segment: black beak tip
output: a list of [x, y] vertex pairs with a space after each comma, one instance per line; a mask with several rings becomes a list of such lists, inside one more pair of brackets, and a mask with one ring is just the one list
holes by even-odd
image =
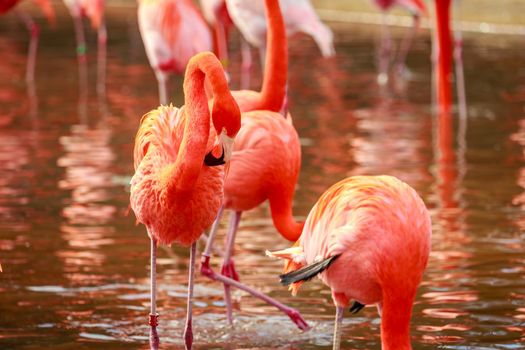
[[204, 164], [211, 167], [212, 166], [216, 166], [223, 165], [225, 164], [224, 155], [224, 147], [222, 150], [222, 155], [218, 158], [217, 158], [213, 155], [211, 151], [207, 154], [206, 155], [204, 159]]

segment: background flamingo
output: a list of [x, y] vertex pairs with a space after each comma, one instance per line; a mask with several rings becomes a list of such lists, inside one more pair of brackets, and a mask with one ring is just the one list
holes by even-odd
[[[249, 76], [248, 72], [251, 67], [251, 56], [250, 49], [247, 42], [259, 49], [261, 59], [261, 63], [264, 63], [266, 44], [266, 35], [267, 27], [263, 0], [226, 0], [228, 11], [234, 23], [241, 33], [245, 41], [242, 42], [243, 80], [241, 87], [246, 89], [249, 85]], [[333, 56], [335, 52], [333, 45], [333, 35], [330, 29], [320, 21], [311, 4], [308, 0], [280, 0], [281, 11], [285, 22], [287, 35], [290, 36], [298, 32], [302, 32], [311, 36], [317, 44], [323, 56], [328, 57]]]
[[339, 349], [343, 314], [351, 299], [355, 300], [350, 311], [357, 312], [367, 304], [377, 304], [381, 319], [382, 350], [411, 349], [409, 331], [412, 308], [417, 289], [428, 260], [431, 242], [431, 226], [429, 213], [421, 199], [413, 189], [396, 178], [388, 176], [358, 176], [348, 178], [334, 185], [323, 194], [308, 215], [301, 237], [292, 248], [267, 254], [286, 260], [285, 274], [281, 276], [281, 282], [289, 286], [294, 296], [302, 283], [318, 275], [326, 285], [331, 288], [333, 301], [336, 306], [336, 316], [333, 349]]
[[168, 103], [167, 90], [168, 78], [171, 73], [182, 73], [191, 57], [200, 52], [212, 50], [212, 38], [206, 23], [191, 0], [139, 0], [138, 17], [140, 31], [149, 61], [154, 71], [158, 82], [160, 103], [164, 104]]
[[88, 79], [82, 76], [88, 73], [83, 72], [85, 69], [85, 57], [87, 49], [83, 27], [82, 18], [84, 16], [88, 17], [93, 28], [98, 31], [97, 66], [97, 92], [101, 95], [105, 94], [105, 81], [106, 59], [107, 32], [105, 22], [105, 0], [63, 0], [69, 11], [73, 19], [77, 44], [77, 55], [80, 66], [81, 81]]
[[[156, 245], [176, 243], [185, 246], [191, 245], [187, 319], [184, 334], [186, 348], [191, 348], [193, 339], [192, 326], [192, 311], [194, 268], [196, 249], [196, 241], [203, 232], [214, 220], [222, 200], [223, 193], [224, 169], [223, 164], [231, 158], [231, 148], [227, 145], [231, 144], [240, 127], [240, 112], [228, 88], [223, 69], [216, 57], [210, 53], [202, 53], [189, 60], [184, 82], [185, 106], [181, 108], [169, 107], [161, 107], [146, 114], [143, 118], [135, 140], [134, 157], [135, 173], [131, 181], [131, 206], [139, 222], [145, 223], [151, 242], [151, 307], [150, 322], [153, 342], [155, 343], [156, 327], [158, 323], [156, 311]], [[205, 78], [210, 82], [214, 98], [211, 116], [213, 128], [210, 127], [210, 114], [204, 86]], [[219, 159], [214, 155], [222, 151], [222, 155]]]
[[228, 49], [228, 36], [229, 30], [233, 23], [228, 12], [225, 0], [200, 0], [200, 4], [202, 11], [204, 17], [211, 27], [213, 28], [214, 34], [215, 53], [219, 58], [226, 70], [229, 64]]
[[[289, 240], [295, 240], [299, 237], [303, 224], [295, 221], [292, 215], [292, 203], [300, 167], [301, 153], [298, 135], [291, 122], [291, 117], [285, 118], [277, 112], [281, 109], [286, 93], [287, 63], [286, 32], [278, 0], [265, 0], [266, 11], [269, 23], [268, 40], [269, 48], [263, 86], [261, 93], [246, 90], [233, 93], [242, 111], [242, 126], [236, 141], [228, 176], [225, 181], [225, 195], [223, 207], [232, 210], [226, 242], [224, 260], [220, 276], [212, 271], [209, 265], [211, 249], [222, 213], [222, 207], [213, 227], [203, 256], [201, 271], [204, 275], [224, 283], [228, 322], [232, 324], [232, 312], [230, 286], [240, 288], [273, 305], [285, 313], [302, 329], [309, 327], [298, 312], [238, 282], [238, 276], [232, 259], [235, 236], [242, 212], [252, 209], [269, 200], [274, 224], [280, 233]], [[254, 109], [268, 109], [263, 111]]]
[[[39, 30], [38, 26], [29, 15], [22, 11], [16, 9], [15, 6], [22, 0], [3, 0], [0, 4], [0, 16], [11, 10], [15, 11], [24, 23], [30, 34], [30, 40], [26, 70], [26, 82], [29, 84], [34, 81], [34, 72], [36, 60], [36, 56], [38, 45]], [[47, 18], [50, 24], [54, 24], [55, 20], [55, 14], [53, 9], [49, 0], [33, 0], [41, 9]]]
[[379, 59], [379, 71], [378, 82], [381, 84], [385, 84], [388, 80], [389, 63], [391, 58], [391, 51], [392, 47], [390, 30], [386, 20], [387, 12], [396, 5], [402, 6], [412, 13], [413, 21], [413, 26], [407, 33], [401, 44], [395, 63], [396, 73], [400, 75], [404, 74], [406, 57], [411, 46], [415, 35], [420, 25], [420, 15], [429, 15], [425, 3], [421, 0], [373, 0], [374, 4], [383, 12], [383, 22], [381, 36], [381, 45]]

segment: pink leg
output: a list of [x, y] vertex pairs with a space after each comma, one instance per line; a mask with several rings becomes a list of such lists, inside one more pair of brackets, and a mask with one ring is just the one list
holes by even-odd
[[97, 67], [97, 92], [99, 96], [105, 96], [106, 80], [106, 64], [107, 32], [105, 24], [105, 21], [102, 21], [98, 30], [98, 34]]
[[420, 23], [420, 16], [417, 14], [413, 14], [413, 25], [411, 29], [408, 29], [405, 35], [401, 44], [400, 49], [398, 53], [395, 65], [395, 70], [399, 77], [403, 77], [405, 73], [406, 69], [406, 58], [411, 47], [415, 36], [419, 27]]
[[151, 260], [150, 267], [150, 302], [151, 302], [149, 319], [150, 331], [150, 348], [153, 350], [157, 350], [159, 346], [159, 338], [157, 333], [158, 319], [158, 314], [156, 311], [156, 258], [157, 244], [155, 240], [151, 238], [150, 256]]
[[[236, 281], [239, 281], [239, 278], [234, 266], [233, 257], [233, 248], [237, 229], [241, 216], [242, 212], [232, 212], [230, 219], [229, 227], [226, 239], [224, 259], [223, 264], [221, 270], [221, 274], [226, 277], [231, 278]], [[232, 309], [231, 294], [230, 285], [224, 283], [224, 291], [228, 322], [231, 326], [233, 324]]]
[[[233, 279], [216, 273], [211, 269], [210, 262], [210, 254], [212, 249], [216, 231], [212, 230], [208, 243], [201, 259], [201, 274], [213, 280], [221, 282], [226, 285], [232, 286], [251, 294], [251, 295], [264, 301], [280, 310], [289, 316], [290, 318], [300, 329], [305, 330], [309, 329], [309, 327], [298, 311], [283, 304], [272, 298]], [[222, 215], [222, 208], [218, 213]]]
[[168, 75], [163, 72], [159, 70], [158, 69], [155, 73], [158, 82], [159, 96], [159, 100], [161, 105], [167, 105], [168, 103], [168, 92], [167, 94], [168, 86]]
[[390, 28], [387, 22], [387, 15], [385, 12], [383, 15], [383, 20], [381, 32], [381, 43], [379, 55], [379, 73], [377, 78], [379, 85], [385, 85], [388, 81], [388, 73], [390, 60], [391, 50], [391, 39]]
[[341, 333], [342, 323], [344, 312], [344, 308], [340, 306], [336, 306], [336, 313], [334, 330], [333, 349], [334, 350], [338, 350], [340, 349], [341, 337]]
[[241, 68], [242, 66], [241, 77], [241, 89], [249, 89], [250, 85], [250, 77], [252, 65], [251, 49], [249, 43], [243, 38], [241, 38], [241, 49], [242, 63]]
[[28, 52], [28, 57], [26, 69], [26, 83], [34, 82], [34, 74], [36, 62], [36, 57], [38, 45], [39, 33], [39, 28], [38, 26], [29, 15], [17, 9], [16, 12], [25, 25], [30, 34], [30, 40]]
[[194, 280], [195, 268], [196, 246], [196, 242], [192, 244], [190, 251], [189, 276], [188, 286], [187, 309], [186, 323], [184, 332], [184, 336], [185, 346], [187, 350], [192, 348], [193, 339], [192, 324], [192, 314], [193, 298]]

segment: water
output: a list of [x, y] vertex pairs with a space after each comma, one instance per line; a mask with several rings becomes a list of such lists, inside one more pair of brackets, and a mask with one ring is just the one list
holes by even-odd
[[[466, 126], [457, 119], [436, 118], [429, 107], [430, 95], [429, 39], [422, 32], [409, 56], [410, 80], [381, 89], [376, 83], [375, 55], [378, 29], [370, 26], [334, 25], [338, 57], [328, 62], [320, 58], [313, 43], [304, 36], [291, 42], [290, 105], [302, 143], [303, 161], [294, 210], [298, 218], [304, 218], [321, 193], [336, 181], [354, 174], [392, 174], [406, 181], [420, 193], [431, 211], [433, 222], [433, 249], [412, 316], [412, 342], [415, 349], [520, 349], [525, 347], [525, 86], [523, 38], [467, 35], [464, 47], [469, 106]], [[99, 100], [95, 91], [96, 71], [96, 43], [94, 33], [88, 30], [88, 89], [80, 90], [71, 19], [62, 10], [55, 31], [44, 26], [38, 55], [35, 94], [24, 84], [27, 34], [14, 17], [1, 18], [0, 27], [0, 258], [4, 271], [0, 276], [0, 349], [148, 349], [149, 275], [149, 241], [142, 225], [137, 226], [128, 210], [133, 140], [141, 116], [157, 105], [157, 86], [143, 50], [132, 9], [109, 9], [109, 27], [107, 99]], [[264, 250], [288, 247], [272, 226], [266, 205], [243, 215], [236, 245], [236, 261], [241, 280], [302, 311], [314, 328], [304, 334], [276, 310], [242, 293], [234, 292], [235, 329], [227, 327], [220, 285], [197, 276], [194, 328], [197, 349], [236, 348], [327, 349], [331, 347], [334, 311], [329, 290], [318, 281], [307, 284], [295, 299], [276, 281], [282, 265], [264, 256]], [[188, 250], [175, 247], [159, 250], [158, 273], [161, 348], [182, 348], [181, 335], [184, 321]], [[380, 348], [379, 319], [375, 308], [369, 306], [355, 316], [345, 315], [342, 346], [349, 349]], [[232, 87], [238, 82], [238, 43], [233, 39]], [[181, 91], [176, 89], [175, 104], [182, 104]], [[181, 77], [173, 78], [173, 87], [181, 87]]]

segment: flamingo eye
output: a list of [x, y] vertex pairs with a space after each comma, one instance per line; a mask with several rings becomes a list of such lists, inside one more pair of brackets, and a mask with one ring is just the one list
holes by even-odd
[[224, 148], [223, 146], [221, 156], [218, 158], [213, 155], [211, 151], [205, 156], [204, 160], [204, 164], [211, 167], [214, 166], [224, 165], [225, 163], [224, 157], [225, 155]]

